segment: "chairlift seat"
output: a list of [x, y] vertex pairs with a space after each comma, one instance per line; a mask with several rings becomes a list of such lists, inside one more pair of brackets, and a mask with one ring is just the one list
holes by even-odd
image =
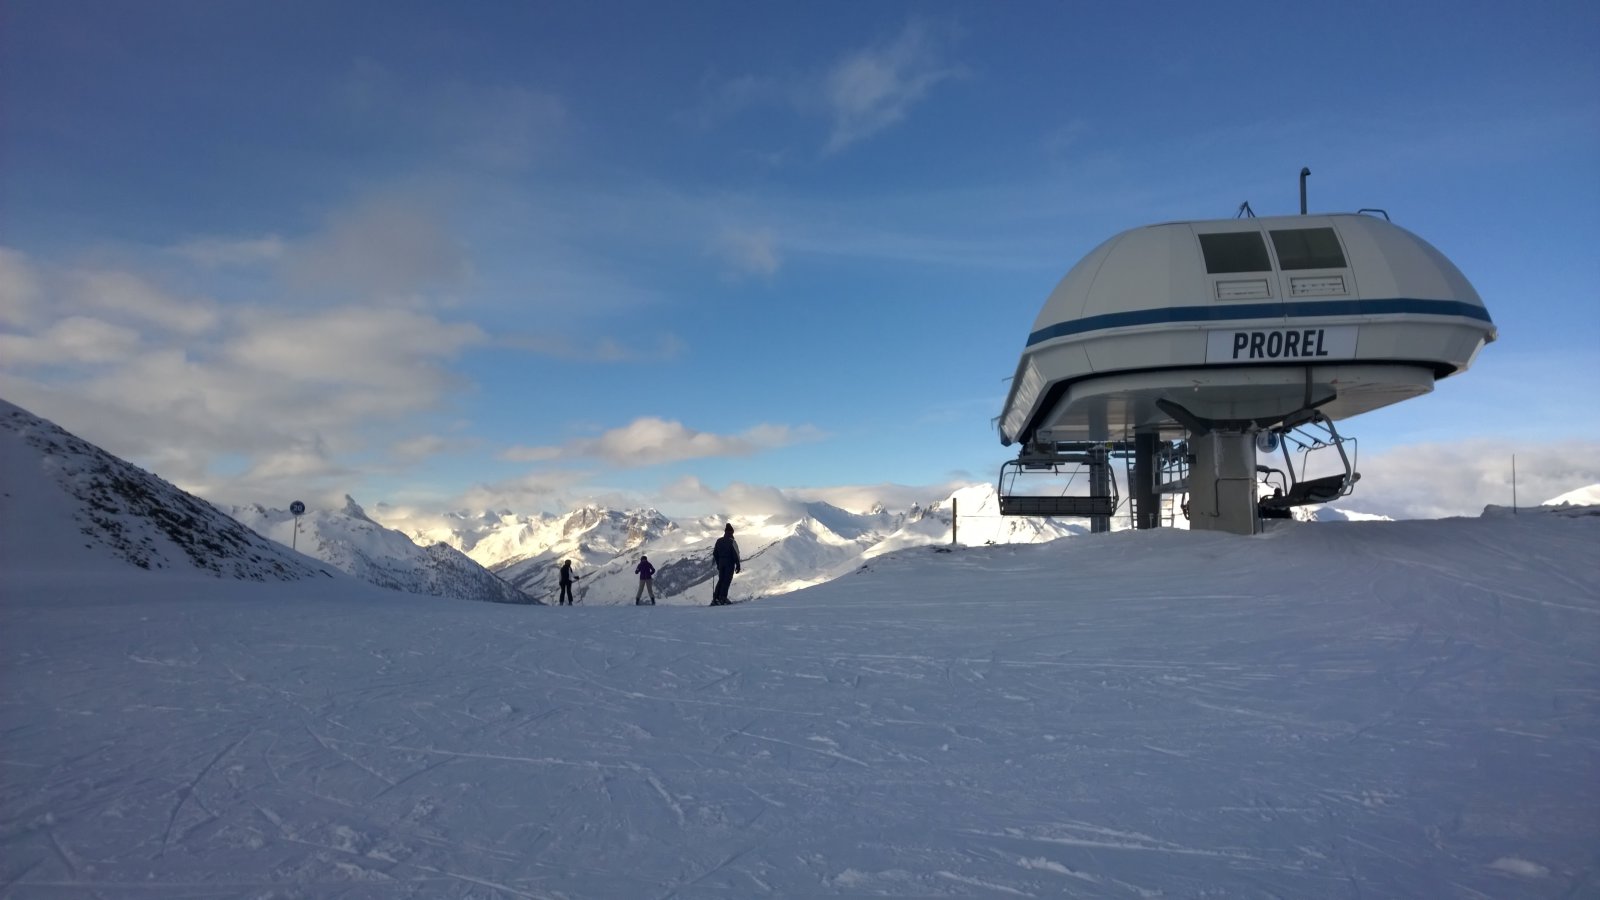
[[1003, 495], [999, 497], [1001, 514], [1013, 516], [1037, 516], [1108, 517], [1114, 514], [1113, 498], [1105, 496], [1069, 496]]
[[[1286, 509], [1292, 507], [1330, 502], [1344, 495], [1347, 484], [1346, 475], [1334, 475], [1297, 482], [1284, 496], [1266, 497], [1257, 502], [1261, 509]], [[1353, 473], [1349, 478], [1350, 484], [1359, 478], [1359, 474]]]

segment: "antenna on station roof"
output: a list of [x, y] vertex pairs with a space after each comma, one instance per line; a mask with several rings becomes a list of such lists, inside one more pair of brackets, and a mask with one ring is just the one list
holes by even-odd
[[1307, 180], [1311, 173], [1308, 167], [1303, 167], [1300, 172], [1299, 180], [1300, 200], [1300, 215], [1307, 215], [1307, 192], [1306, 188]]
[[1255, 218], [1255, 215], [1248, 201], [1241, 203], [1236, 214], [1235, 218]]

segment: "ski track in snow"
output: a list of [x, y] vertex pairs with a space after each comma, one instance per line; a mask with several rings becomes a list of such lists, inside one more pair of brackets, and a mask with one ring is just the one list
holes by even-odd
[[1124, 534], [935, 554], [916, 550], [874, 560], [870, 571], [806, 592], [716, 611], [681, 607], [522, 607], [428, 600], [342, 584], [256, 585], [127, 572], [114, 593], [95, 583], [7, 588], [0, 609], [0, 897], [490, 897], [527, 898], [1411, 896], [1566, 897], [1600, 894], [1600, 666], [1600, 520], [1527, 519], [1304, 525], [1252, 539], [1200, 534]]

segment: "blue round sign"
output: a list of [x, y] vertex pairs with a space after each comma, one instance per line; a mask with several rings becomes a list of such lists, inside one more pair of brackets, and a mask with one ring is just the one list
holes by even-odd
[[291, 503], [289, 509], [292, 514], [296, 516], [300, 516], [304, 513], [306, 508], [304, 503], [298, 500]]

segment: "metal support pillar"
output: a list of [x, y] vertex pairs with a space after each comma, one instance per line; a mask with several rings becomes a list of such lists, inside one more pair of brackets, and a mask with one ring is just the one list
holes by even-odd
[[1160, 435], [1154, 431], [1135, 433], [1134, 462], [1130, 495], [1134, 510], [1135, 528], [1141, 530], [1157, 528], [1160, 523], [1160, 498], [1156, 491], [1158, 477], [1157, 466], [1157, 452], [1160, 441]]
[[[1089, 450], [1090, 461], [1089, 468], [1091, 495], [1098, 497], [1110, 497], [1112, 492], [1111, 480], [1113, 476], [1111, 468], [1109, 450], [1103, 446]], [[1111, 517], [1108, 512], [1104, 515], [1091, 515], [1091, 533], [1107, 533], [1111, 531]]]
[[1196, 459], [1188, 480], [1190, 525], [1192, 529], [1222, 531], [1251, 536], [1260, 530], [1257, 496], [1256, 448], [1250, 433], [1213, 431], [1188, 440]]

